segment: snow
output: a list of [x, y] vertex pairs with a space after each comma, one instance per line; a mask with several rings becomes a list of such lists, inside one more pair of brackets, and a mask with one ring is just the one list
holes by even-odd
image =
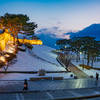
[[[50, 63], [46, 62], [47, 61], [42, 60], [28, 54], [30, 53], [26, 52], [20, 52], [19, 50], [17, 58], [18, 61], [14, 64], [12, 65], [8, 68], [8, 71], [37, 71], [41, 69], [45, 69], [47, 71], [66, 71], [65, 68], [58, 64], [58, 67], [56, 64], [57, 63], [56, 58], [54, 59], [55, 58], [51, 59], [56, 61], [56, 63], [54, 64]], [[42, 53], [42, 49], [40, 49], [41, 51]]]
[[[74, 60], [71, 62], [75, 65], [81, 70], [85, 73], [90, 76], [96, 77], [96, 73], [100, 74], [100, 70], [96, 70], [92, 69], [88, 70], [84, 68], [84, 69], [78, 65], [83, 63], [80, 61], [81, 62], [77, 62]], [[99, 65], [100, 65], [100, 62], [95, 63], [96, 66], [95, 67], [100, 68], [98, 65]], [[99, 67], [97, 67], [97, 66], [98, 66]], [[97, 65], [96, 65], [96, 64], [97, 64]]]
[[[100, 61], [96, 61], [93, 63], [93, 67], [96, 68], [100, 68]], [[82, 64], [83, 63], [82, 58], [83, 60], [83, 55], [81, 53], [80, 58], [80, 62], [78, 62]], [[87, 62], [86, 58], [85, 60], [84, 58], [84, 64], [88, 63]], [[99, 56], [98, 58], [100, 59]], [[91, 62], [90, 63], [91, 65]]]
[[[84, 68], [83, 70], [83, 68], [79, 66], [79, 64], [83, 64], [83, 63], [86, 65], [87, 61], [88, 60], [84, 59], [84, 62], [83, 61], [83, 54], [80, 54], [80, 61], [78, 62], [76, 62], [76, 57], [77, 57], [74, 52], [73, 55], [72, 63], [85, 73], [90, 76], [96, 77], [96, 72], [100, 74], [100, 70], [91, 69], [89, 70]], [[96, 68], [100, 68], [100, 61], [96, 62], [98, 61], [94, 62], [93, 67]], [[91, 62], [90, 61], [90, 63], [91, 63]], [[90, 66], [91, 66], [91, 65], [90, 64]]]
[[[56, 60], [57, 55], [51, 52], [54, 50], [56, 49], [54, 49], [43, 45], [41, 46], [42, 45], [38, 46], [40, 45], [36, 46], [35, 44], [33, 51], [35, 54], [49, 61], [54, 62], [54, 63], [59, 65], [59, 64]], [[41, 52], [40, 50], [41, 50], [43, 51]], [[39, 49], [37, 48], [41, 48]]]
[[[6, 70], [9, 71], [39, 71], [41, 69], [45, 69], [47, 71], [66, 71], [66, 69], [59, 64], [56, 59], [57, 55], [51, 52], [51, 51], [55, 49], [42, 45], [41, 46], [37, 45], [36, 45], [32, 50], [32, 54], [29, 54], [31, 53], [27, 50], [26, 52], [19, 51], [17, 55], [17, 61], [13, 64], [9, 65], [8, 69]], [[14, 73], [10, 73], [8, 74], [0, 74], [0, 80], [19, 80], [30, 79], [30, 77], [41, 77], [37, 75], [39, 74], [28, 74]], [[47, 74], [43, 77], [49, 77], [47, 76], [56, 77], [54, 76], [59, 77], [64, 77], [64, 79], [71, 78], [70, 75], [74, 73], [69, 72], [71, 73], [45, 73]], [[0, 69], [0, 70], [4, 70], [2, 69], [4, 68]]]
[[[53, 48], [48, 47], [44, 45], [34, 45], [32, 50], [31, 52], [27, 50], [26, 52], [19, 51], [17, 55], [17, 61], [14, 63], [10, 65], [9, 66], [7, 70], [10, 71], [37, 71], [37, 72], [41, 69], [45, 69], [47, 71], [66, 71], [66, 69], [60, 65], [56, 59], [57, 55], [52, 52]], [[30, 78], [43, 77], [63, 77], [65, 79], [71, 78], [70, 76], [71, 74], [75, 75], [74, 74], [70, 72], [64, 73], [64, 72], [62, 73], [46, 73], [46, 75], [44, 76], [38, 76], [38, 74], [28, 74], [14, 73], [4, 74], [0, 74], [0, 80], [22, 80], [27, 79], [29, 80]], [[75, 62], [75, 60], [72, 60], [72, 63], [75, 65], [81, 70], [90, 76], [93, 75], [95, 77], [97, 71], [100, 75], [100, 71], [99, 70], [95, 70], [91, 69], [91, 70], [84, 69], [84, 70], [80, 67], [77, 65], [82, 64], [82, 60], [79, 63]], [[99, 68], [100, 66], [100, 62], [96, 62], [95, 64], [94, 62], [94, 67], [95, 67]], [[3, 67], [2, 69], [0, 69], [2, 71], [4, 71]], [[82, 57], [81, 55], [81, 60], [82, 58]], [[85, 61], [84, 61], [85, 63], [87, 62]]]

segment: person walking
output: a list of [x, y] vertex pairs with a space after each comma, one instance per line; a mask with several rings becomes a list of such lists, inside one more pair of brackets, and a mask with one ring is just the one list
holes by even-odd
[[96, 86], [98, 86], [98, 83], [99, 75], [96, 71]]
[[96, 78], [97, 82], [99, 78], [99, 74], [97, 73], [96, 73]]
[[24, 86], [23, 90], [28, 90], [28, 83], [26, 78], [24, 81]]

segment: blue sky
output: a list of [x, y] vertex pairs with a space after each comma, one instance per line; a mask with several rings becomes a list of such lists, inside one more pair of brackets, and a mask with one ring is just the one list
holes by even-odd
[[73, 30], [80, 30], [89, 25], [95, 23], [100, 23], [100, 0], [0, 0], [0, 15], [2, 15], [7, 12], [10, 13], [20, 13], [27, 14], [30, 18], [33, 21], [37, 23], [39, 28], [43, 28], [54, 27], [54, 26], [58, 27], [62, 30], [68, 31]]

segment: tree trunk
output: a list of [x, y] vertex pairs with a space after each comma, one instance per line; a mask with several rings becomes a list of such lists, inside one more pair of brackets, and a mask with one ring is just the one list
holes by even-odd
[[92, 68], [95, 60], [95, 57], [92, 57], [91, 67], [92, 65]]
[[87, 57], [87, 64], [89, 67], [90, 61], [90, 56], [88, 52]]
[[15, 35], [13, 33], [13, 38], [14, 44], [15, 46]]
[[78, 51], [77, 54], [76, 62], [80, 61], [80, 55]]

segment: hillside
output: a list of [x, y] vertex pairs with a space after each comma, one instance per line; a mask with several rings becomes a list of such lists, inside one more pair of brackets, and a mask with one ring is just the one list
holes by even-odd
[[[59, 71], [66, 71], [66, 69], [59, 64], [56, 59], [57, 55], [51, 52], [51, 51], [55, 49], [42, 45], [42, 46], [35, 45], [37, 46], [34, 46], [32, 51], [31, 52], [27, 50], [25, 51], [27, 52], [22, 52], [20, 51], [18, 52], [16, 60], [18, 60], [10, 65], [9, 66], [7, 70], [8, 71], [36, 71], [34, 72], [38, 71], [37, 72], [41, 69], [45, 69], [47, 71], [58, 71], [58, 73], [47, 73], [45, 77], [51, 76], [51, 77], [55, 76], [60, 77], [69, 78], [71, 73], [59, 73]], [[41, 77], [37, 75], [39, 74], [37, 73], [38, 74], [33, 74], [29, 73], [31, 74], [19, 73], [14, 73], [10, 74], [1, 74], [0, 76], [0, 80], [22, 80], [26, 78], [27, 79], [29, 79], [31, 77]], [[0, 70], [4, 71], [3, 67], [1, 70], [0, 68]]]
[[[50, 47], [58, 49], [56, 48], [59, 48], [55, 45], [57, 40], [60, 39], [66, 39], [64, 38], [68, 39], [65, 37], [70, 36], [70, 38], [74, 37], [78, 37], [78, 36], [82, 37], [85, 36], [89, 36], [96, 37], [96, 40], [100, 40], [100, 24], [93, 24], [89, 26], [80, 31], [76, 32], [63, 32], [60, 30], [57, 29], [59, 28], [50, 28], [52, 29], [45, 28], [44, 30], [44, 28], [37, 31], [37, 33], [38, 33], [40, 34], [35, 34], [43, 41], [44, 45], [50, 46]], [[58, 36], [59, 34], [59, 38]]]
[[77, 36], [81, 36], [81, 37], [85, 36], [89, 36], [94, 37], [97, 39], [95, 40], [100, 40], [100, 24], [93, 24], [87, 27], [82, 30], [75, 33], [71, 34], [71, 37]]

